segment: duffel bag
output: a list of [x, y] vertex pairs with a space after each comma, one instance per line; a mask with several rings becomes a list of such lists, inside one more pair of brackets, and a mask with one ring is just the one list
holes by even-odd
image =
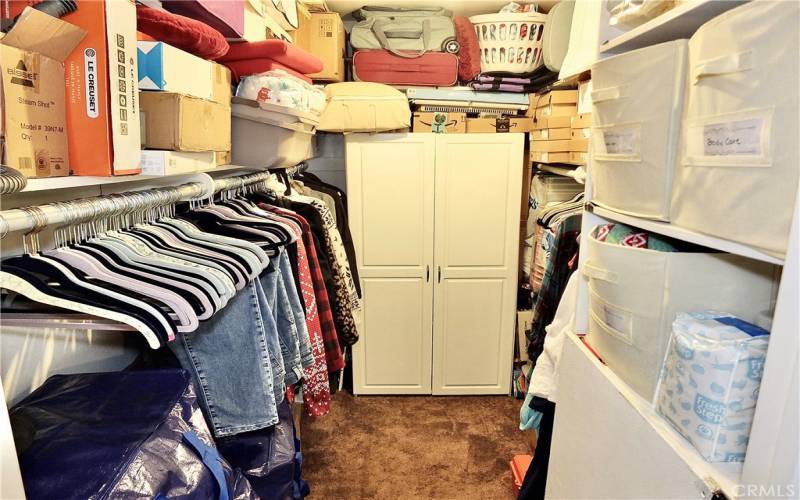
[[444, 8], [400, 8], [364, 7], [354, 14], [359, 21], [352, 29], [350, 36], [350, 43], [356, 50], [371, 49], [385, 49], [401, 57], [410, 58], [420, 57], [427, 52], [442, 52], [457, 53], [459, 49], [452, 14]]

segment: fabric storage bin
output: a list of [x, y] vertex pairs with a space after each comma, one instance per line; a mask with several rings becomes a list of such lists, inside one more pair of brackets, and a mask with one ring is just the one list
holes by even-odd
[[677, 40], [636, 50], [599, 61], [592, 67], [593, 89], [591, 93], [593, 122], [592, 131], [593, 166], [593, 202], [610, 209], [636, 216], [669, 221], [673, 176], [677, 160], [686, 73], [687, 40]]
[[674, 323], [658, 389], [656, 409], [690, 442], [708, 462], [744, 462], [751, 426], [759, 391], [769, 339], [769, 332], [724, 313], [703, 312], [690, 314], [679, 313]]
[[673, 201], [673, 220], [676, 224], [708, 234], [754, 247], [781, 258], [786, 252], [798, 184], [800, 157], [798, 153], [798, 89], [800, 85], [800, 43], [797, 26], [800, 21], [800, 5], [796, 2], [752, 2], [728, 11], [700, 27], [689, 43], [688, 91], [680, 163], [677, 173]]
[[588, 258], [583, 267], [583, 272], [589, 279], [589, 333], [587, 340], [613, 371], [645, 399], [652, 402], [674, 317], [679, 312], [705, 310], [727, 311], [747, 321], [753, 321], [762, 311], [770, 309], [773, 292], [773, 265], [724, 253], [664, 252], [605, 243], [597, 240], [595, 230], [589, 239]]
[[316, 122], [313, 115], [266, 103], [260, 103], [234, 97], [231, 108], [232, 120], [231, 126], [232, 138], [232, 162], [237, 165], [259, 167], [263, 168], [293, 166], [314, 156], [313, 143]]

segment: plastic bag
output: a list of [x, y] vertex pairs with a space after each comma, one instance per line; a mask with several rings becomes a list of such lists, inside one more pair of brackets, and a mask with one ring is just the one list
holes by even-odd
[[325, 92], [281, 70], [273, 70], [267, 72], [246, 77], [241, 80], [236, 91], [236, 96], [257, 101], [261, 103], [268, 103], [317, 114], [321, 114], [325, 107], [326, 101]]
[[724, 313], [704, 312], [700, 313], [679, 313], [675, 320], [656, 395], [657, 410], [685, 437], [691, 442], [702, 456], [709, 462], [743, 462], [757, 400], [769, 336], [766, 330]]
[[620, 0], [616, 2], [608, 2], [608, 8], [611, 16], [609, 22], [613, 26], [618, 26], [630, 29], [642, 24], [675, 7], [675, 0]]
[[236, 469], [241, 469], [258, 495], [264, 500], [281, 500], [293, 497], [294, 479], [296, 473], [294, 424], [290, 404], [285, 400], [278, 405], [279, 423], [272, 427], [219, 439], [218, 444], [221, 453]]
[[88, 499], [127, 498], [195, 498], [229, 500], [258, 499], [248, 481], [220, 457], [199, 407], [188, 374], [182, 370], [149, 370], [138, 371], [54, 376], [9, 411], [14, 433], [25, 490], [28, 498]]

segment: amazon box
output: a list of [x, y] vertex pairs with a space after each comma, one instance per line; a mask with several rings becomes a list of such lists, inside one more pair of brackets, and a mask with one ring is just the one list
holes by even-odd
[[66, 119], [66, 106], [63, 62], [85, 35], [85, 31], [71, 24], [31, 8], [26, 8], [15, 25], [0, 42], [0, 62], [4, 108], [5, 163], [18, 170], [27, 177], [65, 176], [69, 174], [70, 166]]
[[485, 117], [481, 118], [467, 118], [466, 133], [521, 133], [528, 132], [532, 126], [532, 120], [528, 117]]
[[422, 112], [415, 112], [413, 116], [412, 132], [417, 133], [466, 133], [466, 113]]

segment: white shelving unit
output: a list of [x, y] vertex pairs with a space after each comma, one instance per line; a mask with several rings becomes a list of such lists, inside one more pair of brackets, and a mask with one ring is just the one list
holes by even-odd
[[778, 258], [742, 244], [718, 238], [700, 233], [665, 222], [636, 217], [609, 210], [593, 204], [588, 204], [586, 209], [609, 221], [613, 221], [632, 226], [679, 240], [688, 242], [729, 253], [734, 254], [777, 265], [783, 265], [783, 259]]
[[[595, 387], [599, 391], [606, 389], [615, 391], [622, 399], [623, 406], [637, 417], [633, 420], [647, 431], [638, 431], [638, 437], [647, 444], [657, 442], [681, 458], [684, 463], [701, 478], [712, 478], [716, 486], [730, 498], [736, 497], [736, 488], [740, 481], [743, 467], [743, 463], [707, 463], [690, 443], [682, 436], [662, 417], [654, 409], [652, 405], [633, 390], [608, 367], [600, 361], [578, 336], [570, 336], [564, 349], [571, 351], [567, 356], [581, 357], [576, 368], [585, 376], [590, 376], [594, 379], [600, 378]], [[653, 452], [657, 451], [657, 447], [651, 444]], [[689, 483], [688, 488], [695, 487]], [[704, 493], [710, 493], [711, 488]]]
[[[598, 224], [618, 222], [683, 241], [775, 265], [780, 276], [767, 356], [745, 461], [741, 463], [709, 463], [646, 401], [608, 367], [576, 336], [571, 336], [565, 343], [559, 368], [558, 398], [547, 485], [547, 498], [711, 498], [716, 492], [729, 499], [746, 498], [797, 497], [800, 493], [800, 458], [797, 447], [800, 412], [800, 306], [800, 184], [795, 202], [793, 223], [786, 257], [779, 258], [743, 244], [721, 239], [666, 223], [623, 214], [591, 204], [592, 185], [590, 157], [585, 192], [586, 203], [581, 232], [586, 236]], [[646, 23], [601, 45], [599, 58], [671, 40], [690, 37], [698, 27], [714, 17], [745, 2], [717, 0], [691, 0]], [[581, 279], [578, 300], [575, 330], [579, 335], [587, 332], [589, 311], [587, 282]], [[581, 241], [580, 266], [587, 260], [585, 238]]]
[[744, 3], [749, 0], [687, 0], [676, 7], [653, 19], [604, 43], [600, 47], [600, 56], [625, 52], [652, 45], [673, 40], [690, 37], [702, 24], [722, 13]]

